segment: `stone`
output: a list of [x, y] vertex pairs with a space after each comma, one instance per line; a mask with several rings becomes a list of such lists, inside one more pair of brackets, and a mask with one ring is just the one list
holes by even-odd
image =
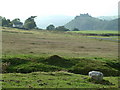
[[103, 79], [103, 73], [98, 71], [91, 71], [88, 73], [91, 78], [92, 79], [98, 81], [102, 81]]

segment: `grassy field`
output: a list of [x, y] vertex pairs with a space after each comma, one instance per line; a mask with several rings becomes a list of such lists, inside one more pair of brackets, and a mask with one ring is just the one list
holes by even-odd
[[117, 82], [118, 78], [116, 77], [104, 77], [104, 81], [100, 83], [98, 83], [90, 81], [88, 76], [75, 74], [62, 71], [58, 72], [35, 72], [27, 74], [15, 73], [13, 73], [3, 74], [3, 79], [4, 77], [3, 84], [3, 88], [109, 88], [109, 90], [113, 90], [113, 88], [117, 88], [118, 83]]
[[74, 34], [79, 34], [84, 35], [89, 38], [101, 40], [115, 41], [119, 41], [119, 34], [117, 30], [86, 30], [82, 31], [83, 30], [79, 31], [70, 31], [67, 33]]
[[[5, 70], [6, 73], [2, 74], [3, 78], [0, 82], [1, 83], [3, 88], [117, 88], [118, 86], [118, 73], [116, 72], [120, 71], [119, 67], [120, 63], [118, 61], [118, 42], [103, 40], [94, 39], [86, 37], [86, 36], [75, 34], [71, 34], [64, 32], [56, 32], [43, 30], [37, 31], [39, 30], [29, 30], [31, 31], [17, 29], [9, 28], [0, 29], [2, 30], [2, 49], [3, 53], [2, 55], [3, 63], [9, 63], [10, 61], [10, 65], [7, 66]], [[90, 81], [90, 79], [87, 74], [92, 70], [98, 70], [104, 73], [105, 76], [103, 81], [102, 82], [98, 82]]]
[[10, 54], [14, 54], [12, 55], [19, 54], [35, 54], [41, 55], [39, 54], [48, 55], [56, 55], [72, 57], [105, 57], [116, 58], [118, 55], [118, 42], [107, 41], [105, 40], [100, 40], [88, 38], [85, 37], [87, 36], [76, 35], [72, 35], [65, 33], [61, 33], [45, 31], [34, 31], [36, 30], [30, 31], [19, 30], [11, 29], [4, 29], [2, 34], [3, 40], [3, 45], [2, 43], [3, 49], [3, 55]]
[[92, 34], [90, 33], [95, 34], [118, 34], [118, 31], [116, 30], [82, 30], [84, 31], [80, 30], [82, 31], [71, 31], [74, 33], [84, 33], [82, 34], [86, 33], [84, 34], [88, 33], [86, 34]]

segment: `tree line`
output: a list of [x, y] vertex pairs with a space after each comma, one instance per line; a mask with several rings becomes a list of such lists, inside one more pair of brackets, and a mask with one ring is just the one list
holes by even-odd
[[[28, 30], [33, 29], [39, 29], [36, 24], [36, 23], [34, 19], [38, 16], [32, 16], [26, 19], [24, 23], [22, 22], [21, 21], [19, 18], [16, 18], [12, 20], [8, 19], [4, 18], [6, 17], [1, 17], [0, 15], [1, 24], [2, 22], [1, 26], [3, 27], [7, 27], [16, 28]], [[70, 30], [64, 27], [65, 26], [61, 26], [55, 27], [54, 25], [50, 24], [50, 25], [46, 27], [46, 30], [50, 30], [51, 32], [51, 30], [64, 31], [68, 31]], [[42, 29], [41, 28], [41, 30], [42, 30]]]
[[36, 23], [34, 19], [36, 16], [32, 16], [30, 17], [27, 19], [26, 19], [24, 23], [19, 20], [21, 19], [17, 18], [16, 18], [11, 21], [10, 19], [6, 19], [5, 17], [0, 17], [1, 23], [2, 23], [1, 26], [4, 27], [11, 27], [25, 29], [35, 29], [37, 27]]

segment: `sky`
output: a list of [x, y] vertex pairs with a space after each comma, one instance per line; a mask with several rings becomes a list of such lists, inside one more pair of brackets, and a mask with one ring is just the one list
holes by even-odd
[[31, 16], [40, 16], [40, 17], [56, 15], [61, 15], [74, 16], [79, 15], [84, 13], [88, 13], [92, 16], [96, 17], [97, 16], [114, 16], [118, 14], [118, 4], [119, 0], [0, 0], [0, 16], [2, 16], [10, 19], [19, 18], [27, 18]]

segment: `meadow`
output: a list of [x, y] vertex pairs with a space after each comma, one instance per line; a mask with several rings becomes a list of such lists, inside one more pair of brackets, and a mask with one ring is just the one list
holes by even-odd
[[10, 54], [14, 54], [12, 55], [19, 54], [30, 54], [35, 55], [33, 54], [42, 55], [40, 54], [47, 55], [59, 55], [65, 57], [63, 56], [74, 57], [107, 57], [114, 58], [118, 56], [118, 42], [114, 42], [110, 41], [93, 39], [89, 38], [85, 38], [87, 37], [85, 36], [74, 34], [70, 34], [66, 32], [58, 32], [42, 31], [33, 30], [29, 31], [20, 30], [12, 29], [4, 29], [2, 35], [3, 41], [3, 55]]
[[86, 33], [99, 34], [118, 34], [118, 31], [116, 30], [82, 30], [80, 31], [73, 31], [71, 32], [78, 33], [85, 33], [86, 35]]
[[[72, 34], [67, 32], [61, 32], [42, 30], [29, 30], [31, 31], [9, 28], [2, 28], [2, 61], [4, 63], [10, 63], [10, 65], [6, 66], [5, 70], [3, 71], [1, 83], [3, 88], [117, 88], [118, 86], [118, 79], [120, 72], [119, 66], [120, 64], [118, 60], [118, 41], [100, 40], [98, 39], [88, 38], [88, 36], [76, 34]], [[88, 72], [92, 70], [97, 70], [103, 72], [104, 76], [104, 79], [102, 83], [98, 82], [90, 81], [90, 79], [88, 76]]]

